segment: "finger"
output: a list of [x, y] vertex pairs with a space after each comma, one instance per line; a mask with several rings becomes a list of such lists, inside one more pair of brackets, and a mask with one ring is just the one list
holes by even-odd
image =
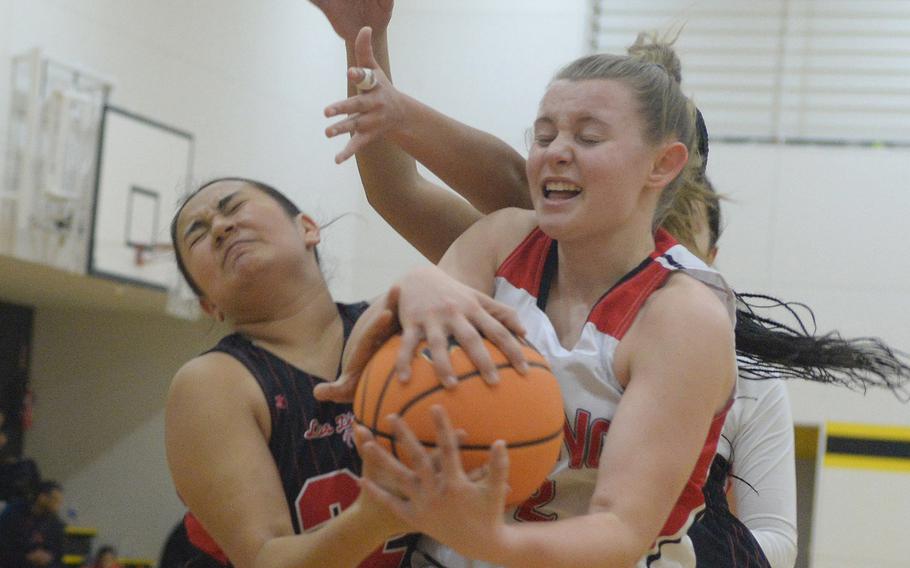
[[386, 309], [387, 309], [397, 316], [399, 306], [401, 291], [400, 286], [396, 284], [392, 286], [386, 294], [384, 301]]
[[335, 160], [336, 164], [340, 164], [353, 156], [363, 148], [370, 144], [377, 136], [356, 132], [348, 142], [343, 150], [337, 154], [336, 153]]
[[[362, 95], [363, 92], [371, 90], [377, 86], [379, 80], [376, 74], [377, 71], [371, 67], [363, 67], [355, 66], [348, 69], [347, 74], [349, 82], [360, 90]], [[362, 83], [368, 83], [368, 73], [373, 75], [371, 86], [364, 89], [360, 87]]]
[[325, 133], [326, 137], [331, 138], [345, 134], [354, 134], [357, 130], [357, 117], [349, 117], [332, 124], [325, 129]]
[[326, 136], [330, 138], [345, 134], [352, 134], [350, 135], [363, 134], [368, 135], [371, 141], [379, 132], [379, 128], [377, 128], [381, 121], [374, 116], [367, 114], [354, 114], [327, 127], [325, 131]]
[[464, 472], [461, 460], [460, 450], [456, 433], [446, 412], [440, 405], [435, 405], [430, 409], [436, 430], [436, 437], [437, 443], [442, 455], [442, 471], [447, 477], [454, 478], [462, 476]]
[[344, 373], [335, 381], [328, 383], [320, 383], [315, 386], [314, 391], [314, 396], [317, 400], [335, 402], [341, 403], [346, 402], [352, 402], [360, 376], [359, 371], [355, 374]]
[[495, 300], [484, 294], [477, 294], [481, 307], [488, 313], [499, 321], [514, 334], [520, 337], [524, 337], [527, 333], [519, 318], [517, 311], [510, 307]]
[[507, 484], [509, 468], [509, 462], [508, 453], [505, 441], [501, 440], [497, 440], [491, 447], [490, 460], [490, 469], [488, 478], [489, 486], [503, 498], [504, 498], [509, 489]]
[[438, 325], [428, 325], [426, 332], [426, 338], [427, 346], [430, 352], [431, 363], [437, 375], [444, 386], [449, 388], [454, 387], [457, 383], [457, 379], [454, 375], [449, 356], [449, 333]]
[[474, 364], [484, 379], [489, 384], [495, 384], [499, 382], [499, 375], [495, 364], [477, 328], [466, 320], [457, 320], [452, 324], [453, 335], [458, 343]]
[[366, 26], [359, 31], [354, 44], [354, 50], [355, 60], [358, 66], [374, 68], [374, 70], [378, 71], [379, 66], [374, 57], [372, 45], [372, 27]]
[[[430, 454], [435, 470], [440, 472], [442, 469], [442, 451], [437, 447]], [[459, 448], [468, 440], [468, 433], [463, 429], [456, 429], [455, 432], [457, 441]]]
[[415, 351], [420, 340], [420, 330], [415, 326], [410, 326], [403, 329], [402, 336], [401, 346], [396, 357], [395, 369], [400, 380], [407, 381], [410, 377], [411, 367]]
[[362, 451], [363, 446], [368, 442], [374, 441], [374, 437], [371, 431], [367, 428], [359, 424], [355, 424], [353, 427], [354, 433], [354, 440], [358, 451]]
[[413, 432], [401, 418], [393, 415], [388, 418], [392, 423], [396, 441], [403, 455], [412, 465], [412, 469], [416, 474], [422, 486], [427, 488], [435, 486], [435, 475], [436, 471], [433, 465], [433, 461], [426, 449]]
[[342, 378], [346, 378], [350, 375], [355, 375], [359, 381], [359, 375], [365, 369], [372, 357], [381, 345], [396, 332], [395, 315], [389, 310], [385, 309], [375, 314], [371, 320], [357, 330], [348, 341], [350, 349], [344, 353]]
[[363, 476], [372, 480], [395, 494], [407, 497], [415, 495], [419, 490], [419, 479], [416, 473], [392, 456], [390, 452], [374, 441], [370, 441], [357, 448], [363, 460]]
[[526, 374], [528, 370], [527, 360], [521, 340], [512, 333], [496, 319], [484, 310], [480, 310], [473, 315], [471, 322], [486, 338], [500, 349], [515, 369], [521, 374]]
[[[362, 93], [331, 104], [324, 109], [324, 114], [328, 119], [334, 116], [345, 115], [351, 117], [358, 114], [366, 113], [374, 109], [376, 105], [376, 98], [370, 98], [369, 94]], [[349, 79], [351, 76], [351, 71], [349, 71]], [[351, 68], [355, 70], [360, 68]]]
[[489, 464], [485, 464], [481, 466], [472, 470], [466, 474], [468, 478], [471, 482], [478, 482], [484, 480], [489, 474]]

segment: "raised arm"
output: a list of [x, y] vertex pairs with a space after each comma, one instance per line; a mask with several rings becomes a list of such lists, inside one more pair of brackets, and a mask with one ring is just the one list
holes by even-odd
[[212, 353], [197, 358], [185, 365], [174, 378], [166, 405], [166, 444], [168, 460], [176, 488], [182, 499], [234, 565], [239, 568], [292, 567], [311, 566], [349, 568], [358, 564], [392, 534], [405, 532], [400, 525], [390, 524], [390, 515], [375, 505], [365, 504], [363, 495], [350, 507], [316, 531], [295, 535], [278, 471], [268, 447], [271, 424], [264, 396], [246, 369], [234, 359], [224, 354]]
[[[335, 158], [340, 163], [356, 153], [358, 168], [366, 196], [372, 207], [400, 234], [431, 262], [437, 262], [451, 243], [482, 214], [453, 193], [428, 181], [418, 173], [415, 160], [396, 144], [378, 134], [374, 127], [378, 114], [391, 112], [394, 100], [390, 99], [390, 70], [386, 32], [393, 8], [393, 0], [313, 0], [345, 43], [348, 63], [348, 100], [328, 106], [325, 116], [332, 117], [350, 112], [351, 116], [327, 128], [326, 134], [331, 137], [347, 133], [351, 135], [349, 142]], [[370, 69], [380, 82], [372, 91], [359, 92], [354, 86], [363, 79], [364, 68]], [[366, 105], [378, 109], [373, 112], [356, 111]]]
[[[348, 55], [349, 99], [329, 106], [326, 110], [327, 117], [348, 114], [348, 118], [329, 127], [326, 132], [329, 137], [347, 133], [353, 137], [335, 159], [340, 163], [355, 154], [367, 198], [376, 211], [427, 258], [436, 263], [454, 240], [481, 215], [477, 209], [485, 213], [509, 206], [530, 207], [522, 157], [501, 140], [453, 120], [399, 92], [392, 86], [386, 32], [393, 5], [392, 0], [313, 0], [345, 42]], [[469, 205], [451, 193], [419, 176], [413, 156], [473, 204]], [[353, 87], [364, 78], [363, 67], [375, 71], [378, 81], [376, 88], [360, 93]], [[365, 26], [370, 26], [372, 35], [358, 44], [358, 32]]]

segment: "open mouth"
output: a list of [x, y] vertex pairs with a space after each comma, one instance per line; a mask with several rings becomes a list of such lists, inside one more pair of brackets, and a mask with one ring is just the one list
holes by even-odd
[[580, 186], [566, 182], [558, 182], [552, 181], [545, 183], [543, 190], [544, 199], [561, 200], [566, 200], [571, 199], [577, 196], [581, 193], [582, 189]]

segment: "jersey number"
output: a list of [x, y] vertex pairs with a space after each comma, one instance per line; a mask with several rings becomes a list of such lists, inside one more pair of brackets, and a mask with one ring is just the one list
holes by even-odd
[[536, 492], [518, 507], [515, 511], [513, 516], [517, 521], [524, 522], [538, 522], [553, 521], [557, 519], [556, 513], [543, 513], [538, 508], [543, 507], [552, 502], [555, 497], [555, 481], [547, 479]]
[[[299, 524], [302, 531], [314, 530], [338, 515], [356, 500], [360, 489], [355, 475], [346, 468], [306, 480], [295, 502]], [[359, 568], [398, 568], [407, 550], [405, 538], [400, 537], [387, 541], [360, 564]]]

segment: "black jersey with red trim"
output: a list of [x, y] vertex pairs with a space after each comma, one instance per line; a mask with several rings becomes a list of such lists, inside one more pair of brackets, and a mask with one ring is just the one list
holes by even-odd
[[[279, 472], [295, 533], [316, 530], [353, 503], [359, 493], [357, 478], [361, 470], [361, 462], [353, 443], [353, 414], [352, 405], [318, 401], [313, 396], [314, 386], [323, 380], [300, 369], [272, 353], [254, 344], [242, 334], [234, 333], [223, 338], [210, 352], [226, 353], [241, 362], [257, 381], [266, 399], [271, 419], [271, 433], [269, 449]], [[404, 537], [390, 541], [359, 565], [363, 568], [388, 568], [401, 566], [411, 538]], [[187, 513], [185, 520], [190, 541], [198, 548], [224, 565], [228, 559], [192, 514]], [[367, 307], [366, 303], [337, 304], [344, 326], [344, 338], [347, 339], [355, 322]]]

